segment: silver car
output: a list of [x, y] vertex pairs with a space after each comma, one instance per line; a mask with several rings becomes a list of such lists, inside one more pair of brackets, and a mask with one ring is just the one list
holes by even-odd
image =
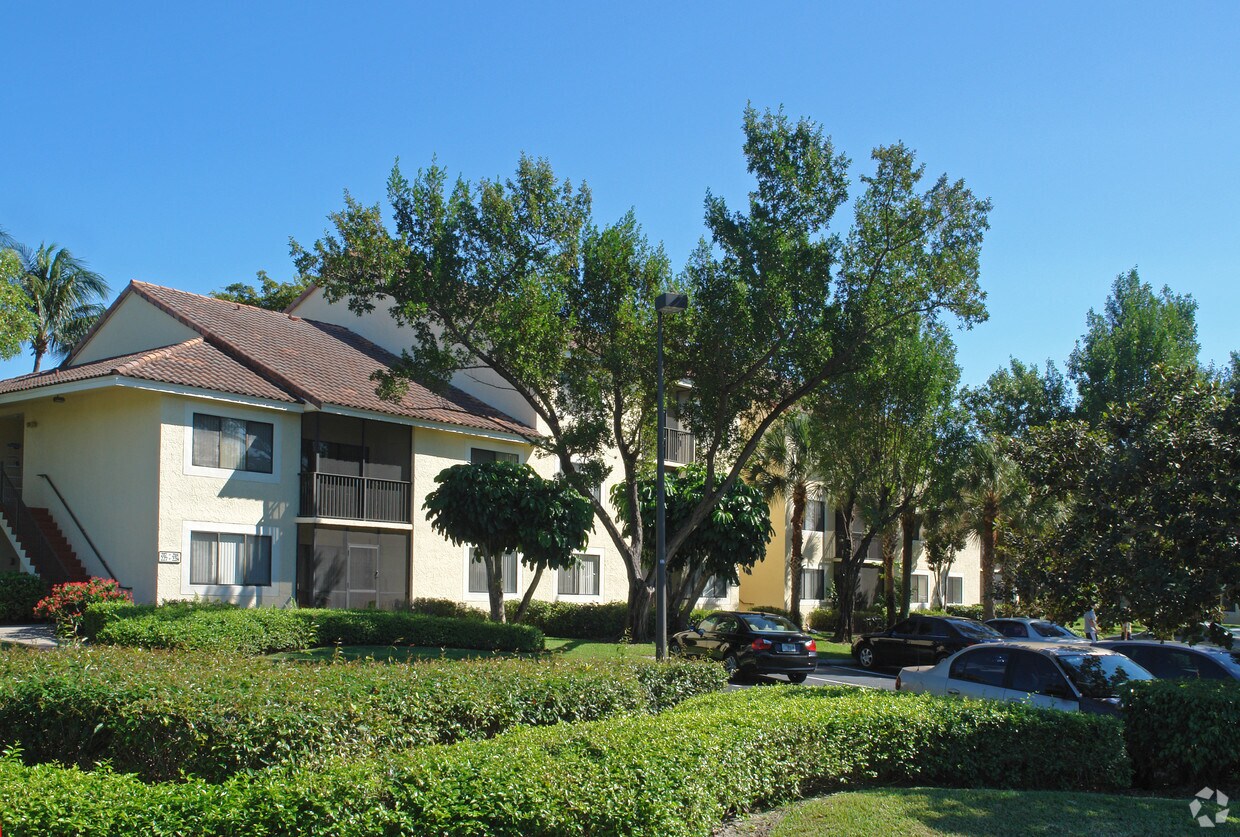
[[1038, 707], [1103, 714], [1118, 714], [1120, 687], [1128, 681], [1155, 679], [1146, 669], [1122, 654], [1087, 645], [1012, 641], [1001, 644], [969, 647], [934, 666], [902, 668], [896, 680], [896, 690], [956, 697], [1024, 702]]
[[1052, 621], [1041, 619], [1014, 618], [997, 618], [989, 620], [985, 623], [1008, 638], [1033, 642], [1060, 642], [1086, 644], [1089, 640]]

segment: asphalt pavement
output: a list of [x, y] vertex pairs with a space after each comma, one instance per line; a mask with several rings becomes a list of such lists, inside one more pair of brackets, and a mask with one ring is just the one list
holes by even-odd
[[[850, 663], [820, 662], [816, 671], [807, 677], [805, 686], [838, 686], [842, 685], [860, 688], [894, 690], [895, 679], [896, 675], [894, 671], [868, 671]], [[730, 688], [746, 688], [758, 685], [788, 683], [787, 679], [782, 675], [757, 676], [748, 682], [731, 684]]]

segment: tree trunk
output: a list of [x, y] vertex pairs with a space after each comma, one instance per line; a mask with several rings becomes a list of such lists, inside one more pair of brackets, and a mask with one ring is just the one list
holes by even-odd
[[536, 569], [533, 579], [524, 594], [514, 618], [514, 623], [519, 623], [523, 622], [525, 616], [533, 594], [540, 581], [544, 571], [544, 566], [540, 563]]
[[900, 611], [900, 619], [907, 618], [910, 612], [912, 588], [913, 547], [914, 537], [916, 533], [916, 515], [911, 512], [906, 512], [901, 516], [902, 552], [902, 572], [903, 588]]
[[792, 535], [791, 557], [789, 565], [790, 581], [790, 595], [791, 599], [789, 609], [792, 621], [800, 627], [802, 623], [800, 605], [802, 595], [803, 531], [804, 516], [807, 498], [805, 485], [799, 482], [794, 488], [792, 495], [793, 504], [791, 521]]
[[883, 534], [881, 544], [882, 548], [885, 604], [887, 627], [893, 627], [898, 617], [895, 584], [895, 565], [896, 539], [894, 526]]
[[629, 586], [628, 607], [629, 620], [628, 633], [631, 642], [646, 642], [651, 640], [653, 636], [651, 613], [653, 609], [655, 588], [647, 585], [645, 579], [639, 577], [635, 579], [631, 578]]
[[993, 577], [995, 554], [995, 513], [988, 509], [983, 513], [981, 540], [981, 596], [983, 608], [983, 620], [994, 619]]
[[492, 621], [502, 623], [506, 621], [504, 602], [502, 568], [503, 560], [502, 555], [494, 556], [489, 554], [484, 556], [484, 564], [486, 568], [490, 608], [490, 617]]

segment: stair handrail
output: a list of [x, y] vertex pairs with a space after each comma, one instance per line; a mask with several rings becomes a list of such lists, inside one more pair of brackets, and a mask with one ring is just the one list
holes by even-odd
[[120, 581], [101, 554], [75, 514], [49, 475], [40, 473], [38, 476], [45, 479], [63, 506], [106, 572], [108, 577]]
[[53, 584], [70, 581], [71, 577], [69, 572], [62, 562], [58, 553], [52, 548], [45, 535], [35, 521], [31, 512], [22, 499], [20, 493], [9, 478], [2, 464], [0, 464], [0, 505], [10, 517], [9, 522], [22, 544], [32, 564], [41, 565], [40, 574], [49, 573], [54, 577], [49, 577], [48, 581]]

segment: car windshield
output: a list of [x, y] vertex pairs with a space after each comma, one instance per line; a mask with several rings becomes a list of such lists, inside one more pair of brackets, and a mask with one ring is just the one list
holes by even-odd
[[1057, 657], [1071, 680], [1084, 697], [1103, 699], [1118, 697], [1118, 688], [1127, 681], [1154, 679], [1150, 673], [1125, 656], [1117, 654], [1070, 654]]
[[1004, 639], [1003, 635], [989, 626], [979, 623], [967, 620], [948, 620], [951, 625], [963, 636], [970, 639]]
[[1052, 622], [1044, 621], [1034, 621], [1029, 624], [1039, 636], [1050, 638], [1076, 638], [1077, 635], [1065, 628]]
[[795, 625], [785, 618], [775, 615], [754, 613], [750, 614], [743, 614], [742, 618], [752, 631], [774, 633], [799, 633], [799, 629]]

